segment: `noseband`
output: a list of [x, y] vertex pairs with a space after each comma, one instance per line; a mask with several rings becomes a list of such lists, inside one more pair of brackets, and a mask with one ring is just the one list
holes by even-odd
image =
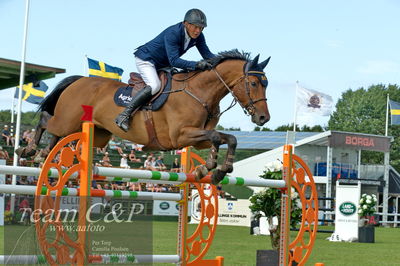
[[248, 115], [252, 116], [255, 112], [256, 108], [255, 108], [254, 104], [260, 101], [267, 101], [267, 98], [262, 98], [255, 100], [252, 99], [250, 94], [250, 90], [248, 77], [251, 75], [257, 76], [258, 77], [262, 75], [265, 79], [265, 74], [264, 72], [248, 70], [249, 63], [246, 63], [244, 67], [244, 75], [239, 78], [232, 86], [232, 88], [233, 88], [240, 82], [244, 79], [245, 80], [245, 84], [246, 94], [247, 95], [249, 100], [247, 105], [243, 105], [239, 100], [235, 94], [233, 89], [231, 89], [225, 82], [215, 68], [213, 68], [213, 70], [216, 74], [219, 79], [230, 93], [234, 99], [230, 106], [227, 110], [223, 111], [220, 115], [231, 108], [237, 103], [241, 106], [245, 114]]

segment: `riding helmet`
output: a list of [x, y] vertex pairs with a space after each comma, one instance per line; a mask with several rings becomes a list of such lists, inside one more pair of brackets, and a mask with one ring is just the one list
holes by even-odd
[[189, 22], [187, 23], [193, 24], [200, 27], [207, 27], [207, 20], [205, 15], [201, 10], [197, 9], [191, 9], [185, 13], [184, 21]]

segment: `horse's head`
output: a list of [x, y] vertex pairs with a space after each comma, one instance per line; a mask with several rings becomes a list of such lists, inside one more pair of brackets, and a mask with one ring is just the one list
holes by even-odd
[[268, 81], [265, 75], [264, 70], [270, 59], [270, 57], [261, 63], [258, 63], [259, 59], [259, 54], [254, 59], [246, 62], [243, 68], [243, 74], [234, 84], [229, 90], [235, 99], [240, 104], [244, 111], [252, 117], [252, 122], [259, 126], [263, 125], [270, 120], [270, 116], [266, 100], [266, 88], [268, 85]]

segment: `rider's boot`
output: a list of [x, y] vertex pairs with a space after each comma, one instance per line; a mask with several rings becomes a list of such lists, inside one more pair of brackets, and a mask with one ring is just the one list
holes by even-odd
[[129, 130], [129, 122], [132, 112], [143, 105], [144, 104], [152, 97], [151, 88], [150, 86], [146, 86], [141, 90], [137, 93], [128, 105], [123, 112], [118, 115], [115, 120], [116, 124], [123, 130], [126, 132]]

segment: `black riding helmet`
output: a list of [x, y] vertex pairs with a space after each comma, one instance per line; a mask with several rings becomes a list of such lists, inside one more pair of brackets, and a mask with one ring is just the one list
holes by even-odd
[[205, 15], [201, 10], [197, 9], [191, 9], [185, 13], [184, 21], [189, 22], [187, 23], [193, 24], [197, 26], [205, 28], [206, 26], [207, 28], [207, 20]]

